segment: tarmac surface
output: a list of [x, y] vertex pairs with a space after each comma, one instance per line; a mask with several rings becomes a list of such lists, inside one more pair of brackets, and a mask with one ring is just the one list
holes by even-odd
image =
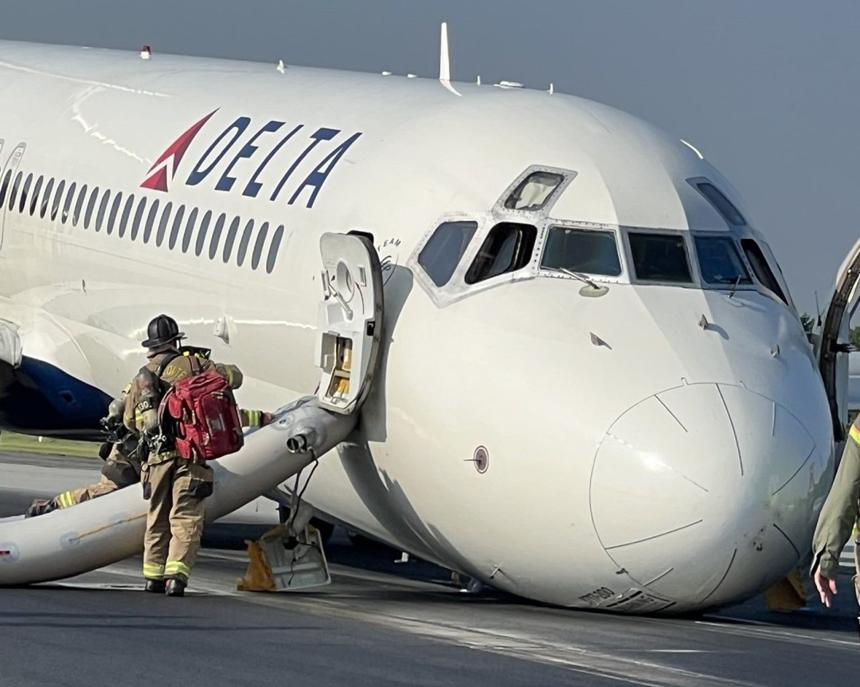
[[[841, 575], [837, 608], [825, 613], [816, 603], [793, 613], [768, 612], [760, 599], [712, 614], [688, 618], [627, 617], [559, 609], [500, 594], [465, 595], [452, 585], [447, 571], [423, 562], [395, 563], [397, 553], [383, 547], [357, 547], [338, 531], [327, 548], [333, 579], [330, 586], [303, 592], [262, 595], [235, 591], [247, 561], [244, 551], [208, 548], [202, 552], [184, 600], [142, 593], [137, 558], [61, 582], [0, 590], [0, 686], [10, 685], [248, 685], [252, 684], [333, 685], [514, 685], [795, 686], [857, 684], [860, 652], [850, 574]], [[0, 517], [19, 512], [39, 490], [27, 489], [19, 466], [83, 471], [78, 462], [59, 459], [0, 456]]]

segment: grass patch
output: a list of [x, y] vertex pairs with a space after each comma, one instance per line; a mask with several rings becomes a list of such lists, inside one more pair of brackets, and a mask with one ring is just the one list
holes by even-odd
[[99, 444], [93, 442], [64, 440], [47, 437], [35, 437], [7, 432], [3, 432], [0, 436], [0, 452], [13, 452], [58, 455], [85, 458], [98, 458], [98, 452]]

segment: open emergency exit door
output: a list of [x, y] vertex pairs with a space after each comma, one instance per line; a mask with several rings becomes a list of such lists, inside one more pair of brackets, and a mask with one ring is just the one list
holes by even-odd
[[849, 355], [851, 349], [849, 341], [851, 320], [858, 306], [860, 278], [860, 240], [858, 240], [846, 258], [837, 275], [834, 293], [821, 328], [816, 348], [816, 354], [830, 405], [833, 423], [834, 437], [838, 443], [846, 438], [846, 429], [848, 422], [848, 401]]
[[320, 405], [334, 412], [350, 414], [360, 406], [370, 389], [377, 365], [381, 338], [383, 303], [383, 288], [381, 267], [376, 250], [369, 239], [361, 235], [326, 233], [320, 239], [323, 299], [320, 305], [317, 339], [318, 365], [321, 369], [321, 379], [317, 395]]

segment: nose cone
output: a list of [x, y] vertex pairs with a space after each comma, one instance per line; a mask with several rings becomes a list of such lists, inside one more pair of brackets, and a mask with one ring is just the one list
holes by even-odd
[[801, 422], [779, 403], [739, 386], [707, 383], [682, 386], [650, 396], [621, 415], [609, 429], [597, 450], [590, 488], [591, 509], [596, 532], [607, 554], [638, 590], [667, 602], [674, 611], [720, 605], [743, 599], [772, 584], [790, 570], [805, 550], [814, 524], [813, 502], [825, 488], [823, 475], [829, 460], [830, 447], [819, 447]]

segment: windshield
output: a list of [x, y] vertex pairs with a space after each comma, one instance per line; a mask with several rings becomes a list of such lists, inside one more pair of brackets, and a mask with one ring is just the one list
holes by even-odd
[[617, 276], [622, 273], [614, 232], [557, 227], [551, 227], [548, 233], [541, 266], [550, 269], [560, 269], [598, 275]]
[[683, 236], [675, 234], [656, 234], [636, 232], [629, 232], [628, 236], [635, 273], [638, 280], [647, 281], [678, 283], [692, 283], [692, 279]]
[[694, 239], [703, 281], [707, 284], [724, 285], [751, 284], [751, 277], [742, 261], [733, 239], [728, 237], [708, 237], [698, 236]]

